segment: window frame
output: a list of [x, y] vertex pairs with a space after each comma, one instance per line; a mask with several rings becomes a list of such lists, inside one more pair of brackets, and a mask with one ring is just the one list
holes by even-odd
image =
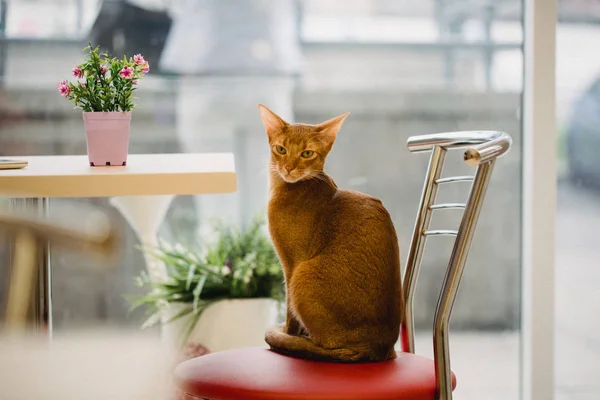
[[557, 183], [557, 141], [555, 91], [555, 71], [557, 6], [554, 0], [524, 0], [524, 65], [523, 118], [522, 183], [523, 187], [522, 212], [522, 249], [521, 382], [521, 399], [526, 400], [553, 400], [555, 391], [554, 372], [555, 242], [555, 230]]

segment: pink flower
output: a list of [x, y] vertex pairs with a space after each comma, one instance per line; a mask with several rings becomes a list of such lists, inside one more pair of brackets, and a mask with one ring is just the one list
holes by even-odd
[[137, 79], [136, 80], [132, 80], [132, 84], [133, 84], [137, 85], [139, 82]]
[[85, 82], [79, 82], [80, 86], [84, 88], [88, 87], [87, 86]]
[[120, 74], [122, 78], [127, 79], [132, 79], [134, 74], [134, 70], [133, 68], [128, 66], [124, 66], [120, 72], [119, 71], [119, 76]]
[[143, 67], [141, 71], [142, 71], [142, 74], [145, 74], [149, 72], [149, 63], [146, 61], [142, 67]]
[[141, 54], [137, 54], [133, 56], [133, 60], [136, 65], [142, 65], [146, 63], [147, 63], [144, 59], [142, 55]]
[[59, 82], [57, 87], [60, 94], [65, 97], [68, 97], [71, 91], [68, 81], [64, 80], [66, 81]]
[[106, 73], [108, 70], [109, 69], [105, 66], [103, 64], [100, 68], [100, 72], [102, 75], [106, 74]]
[[72, 71], [74, 77], [78, 78], [82, 78], [84, 75], [84, 71], [78, 66], [76, 66]]

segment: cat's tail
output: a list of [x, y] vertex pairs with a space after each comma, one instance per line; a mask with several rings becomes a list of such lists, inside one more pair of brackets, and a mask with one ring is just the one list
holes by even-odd
[[318, 361], [323, 361], [343, 363], [376, 362], [385, 360], [395, 358], [396, 354], [393, 348], [385, 348], [375, 349], [371, 346], [361, 345], [353, 346], [346, 348], [338, 348], [330, 349], [319, 346], [306, 337], [291, 335], [284, 332], [284, 323], [266, 331], [265, 341], [270, 345], [271, 349], [279, 353], [299, 358]]

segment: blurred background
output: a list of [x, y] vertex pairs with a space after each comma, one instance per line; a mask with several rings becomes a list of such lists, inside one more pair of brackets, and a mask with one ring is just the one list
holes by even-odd
[[[426, 155], [409, 155], [405, 143], [409, 136], [436, 132], [479, 129], [507, 131], [514, 140], [513, 150], [497, 164], [452, 319], [452, 366], [461, 380], [457, 392], [464, 399], [515, 399], [519, 397], [520, 351], [521, 168], [523, 63], [523, 2], [516, 0], [251, 0], [0, 0], [0, 156], [86, 154], [82, 115], [56, 93], [56, 82], [71, 77], [71, 69], [82, 60], [82, 49], [90, 41], [117, 57], [142, 53], [150, 63], [150, 74], [141, 82], [132, 123], [130, 153], [235, 152], [239, 189], [236, 194], [175, 198], [160, 229], [160, 236], [169, 240], [192, 241], [217, 217], [242, 226], [266, 209], [268, 145], [256, 106], [261, 102], [290, 122], [317, 123], [351, 110], [328, 161], [328, 171], [341, 187], [363, 191], [381, 198], [394, 219], [405, 258], [428, 159]], [[596, 267], [600, 251], [593, 231], [600, 223], [600, 98], [600, 3], [587, 0], [560, 0], [557, 30], [557, 107], [559, 151], [559, 200], [557, 212], [557, 399], [597, 399], [600, 394], [600, 341], [594, 333], [600, 328], [600, 321], [588, 318], [600, 311], [592, 286], [600, 276]], [[144, 318], [140, 311], [130, 314], [124, 296], [139, 293], [133, 278], [146, 268], [135, 233], [107, 199], [80, 199], [106, 209], [120, 219], [125, 231], [118, 268], [106, 272], [84, 267], [87, 260], [53, 252], [53, 321], [56, 332], [99, 326], [138, 330]], [[430, 354], [432, 317], [452, 243], [449, 239], [433, 238], [428, 243], [415, 300], [419, 353]], [[439, 201], [462, 202], [469, 188], [458, 185], [440, 190]], [[448, 211], [432, 220], [433, 228], [455, 228], [460, 220], [459, 212]], [[461, 161], [460, 152], [449, 156], [445, 175], [473, 173]], [[8, 272], [4, 262], [0, 266], [1, 290]], [[7, 258], [7, 246], [0, 256]]]

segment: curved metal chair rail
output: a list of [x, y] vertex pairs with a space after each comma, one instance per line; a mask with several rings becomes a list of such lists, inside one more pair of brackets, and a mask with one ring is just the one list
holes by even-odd
[[116, 231], [108, 217], [102, 213], [95, 210], [89, 213], [84, 213], [80, 210], [71, 208], [68, 213], [53, 209], [53, 214], [59, 214], [48, 221], [30, 212], [8, 212], [0, 211], [0, 232], [7, 231], [14, 234], [24, 230], [33, 232], [38, 239], [56, 244], [76, 251], [91, 251], [98, 254], [111, 254], [116, 247], [117, 236]]
[[[455, 236], [454, 246], [450, 257], [435, 313], [434, 332], [434, 358], [436, 369], [437, 400], [452, 400], [452, 389], [448, 334], [450, 317], [463, 273], [477, 222], [496, 159], [509, 151], [513, 140], [506, 133], [498, 131], [464, 131], [433, 134], [409, 137], [407, 145], [410, 152], [431, 151], [431, 155], [410, 245], [403, 282], [405, 310], [402, 326], [402, 341], [403, 351], [414, 353], [414, 332], [413, 299], [426, 239], [431, 236]], [[459, 176], [442, 178], [442, 170], [447, 150], [468, 147], [464, 153], [464, 160], [468, 165], [477, 166], [475, 176]], [[434, 204], [439, 184], [472, 181], [471, 189], [466, 203]], [[465, 209], [458, 230], [429, 230], [432, 212], [449, 209]]]
[[505, 154], [510, 148], [512, 144], [512, 140], [510, 136], [504, 132], [498, 131], [464, 131], [462, 132], [452, 132], [423, 135], [409, 137], [407, 145], [410, 152], [416, 152], [431, 151], [436, 145], [445, 149], [461, 148], [471, 146], [464, 152], [464, 161], [471, 166], [476, 166], [482, 163], [488, 162]]

